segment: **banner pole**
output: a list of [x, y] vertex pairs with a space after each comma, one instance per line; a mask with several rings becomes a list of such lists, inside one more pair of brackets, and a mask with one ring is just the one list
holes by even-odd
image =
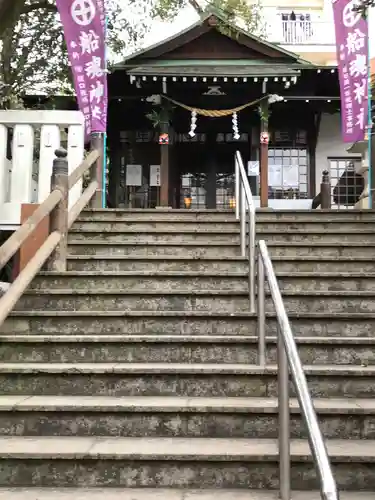
[[371, 70], [370, 47], [370, 15], [368, 7], [366, 14], [368, 26], [368, 121], [367, 128], [368, 150], [368, 186], [369, 204], [368, 208], [372, 210], [373, 206], [372, 179], [372, 163], [371, 159], [372, 155], [371, 153], [372, 143], [372, 104], [371, 81]]
[[[107, 160], [107, 132], [105, 131], [103, 135], [103, 157], [102, 180], [102, 208], [106, 208], [106, 184], [107, 178], [106, 180]], [[104, 35], [105, 57], [105, 70], [108, 79], [108, 74], [107, 72], [108, 68], [107, 55], [108, 51], [107, 46], [107, 36], [108, 18], [108, 14], [107, 9], [106, 0], [103, 0], [105, 13], [105, 24]], [[107, 110], [108, 108], [108, 101], [107, 103]], [[106, 126], [107, 129], [107, 123]], [[108, 115], [108, 110], [107, 113]]]

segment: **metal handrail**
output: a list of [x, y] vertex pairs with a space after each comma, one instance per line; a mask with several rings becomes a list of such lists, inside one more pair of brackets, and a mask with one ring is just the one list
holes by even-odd
[[235, 201], [236, 219], [240, 221], [240, 232], [241, 254], [244, 258], [246, 254], [246, 217], [248, 220], [249, 227], [248, 234], [248, 257], [249, 267], [248, 271], [250, 312], [255, 313], [255, 254], [256, 250], [255, 245], [255, 207], [250, 187], [240, 152], [236, 150], [235, 157]]
[[261, 240], [258, 244], [258, 307], [259, 343], [265, 353], [265, 276], [267, 280], [276, 312], [278, 327], [278, 392], [279, 428], [280, 500], [290, 500], [291, 496], [290, 461], [290, 429], [289, 420], [290, 416], [289, 401], [289, 368], [308, 433], [308, 438], [312, 455], [320, 482], [320, 491], [322, 500], [339, 500], [339, 494], [322, 433], [320, 429], [305, 375], [286, 311], [273, 267], [265, 241]]

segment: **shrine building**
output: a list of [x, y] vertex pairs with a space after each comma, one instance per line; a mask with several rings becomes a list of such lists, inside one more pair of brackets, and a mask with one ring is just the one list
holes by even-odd
[[[346, 144], [341, 141], [339, 86], [337, 67], [317, 66], [282, 48], [245, 32], [229, 24], [217, 14], [208, 14], [198, 22], [177, 35], [132, 55], [115, 67], [109, 78], [108, 143], [108, 200], [111, 207], [144, 208], [167, 206], [175, 208], [230, 208], [234, 193], [234, 153], [239, 150], [251, 180], [253, 193], [259, 195], [259, 164], [268, 167], [268, 186], [269, 205], [278, 208], [309, 208], [314, 197], [319, 191], [323, 171], [329, 169], [333, 186], [341, 176], [350, 161], [359, 161], [359, 155], [348, 153]], [[282, 96], [283, 100], [267, 105], [269, 95]], [[260, 148], [261, 137], [266, 138], [267, 147]]]

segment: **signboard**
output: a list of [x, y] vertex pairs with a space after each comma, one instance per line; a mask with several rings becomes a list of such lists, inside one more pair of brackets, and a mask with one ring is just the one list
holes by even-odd
[[55, 0], [63, 27], [77, 97], [78, 105], [85, 118], [85, 134], [87, 139], [91, 132], [105, 132], [107, 119], [107, 81], [106, 58], [106, 24], [105, 20], [106, 14], [104, 0]]
[[248, 161], [248, 176], [259, 176], [260, 174], [260, 172], [259, 161]]
[[126, 165], [126, 186], [142, 186], [142, 165]]
[[283, 176], [283, 187], [294, 188], [298, 188], [299, 186], [299, 168], [297, 164], [292, 164], [290, 165], [283, 165], [283, 172], [282, 170]]
[[269, 164], [268, 178], [268, 182], [269, 186], [274, 187], [278, 187], [278, 188], [282, 187], [282, 171], [283, 167], [281, 164], [273, 165]]
[[156, 187], [160, 187], [161, 182], [160, 181], [161, 177], [160, 172], [160, 165], [150, 165], [150, 186]]
[[336, 47], [340, 87], [342, 131], [342, 138], [345, 143], [352, 143], [364, 140], [368, 118], [368, 79], [368, 60], [369, 56], [368, 39], [368, 22], [360, 12], [354, 11], [358, 0], [333, 0], [333, 8], [336, 38]]

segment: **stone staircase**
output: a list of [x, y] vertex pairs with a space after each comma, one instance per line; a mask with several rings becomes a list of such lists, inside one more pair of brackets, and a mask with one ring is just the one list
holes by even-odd
[[[94, 500], [104, 498], [112, 500], [275, 500], [278, 494], [276, 328], [275, 313], [270, 296], [266, 297], [268, 367], [257, 367], [257, 316], [249, 314], [247, 262], [239, 256], [239, 226], [231, 212], [207, 211], [100, 211], [84, 212], [70, 231], [68, 273], [40, 273], [3, 326], [0, 335], [0, 500]], [[374, 499], [375, 490], [375, 215], [370, 212], [313, 212], [260, 212], [257, 216], [257, 236], [267, 241], [306, 372], [339, 487], [344, 500]], [[291, 400], [292, 472], [293, 500], [317, 500], [320, 496], [298, 403]]]

